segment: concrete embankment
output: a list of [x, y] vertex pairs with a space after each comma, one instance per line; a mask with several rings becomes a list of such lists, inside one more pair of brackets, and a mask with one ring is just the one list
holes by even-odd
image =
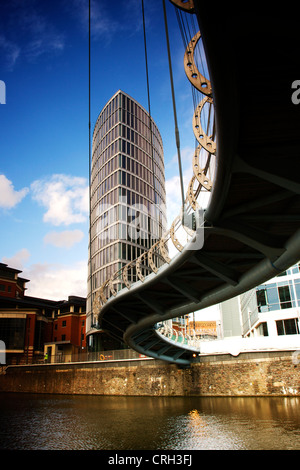
[[201, 357], [199, 362], [186, 369], [181, 369], [174, 365], [152, 359], [146, 360], [111, 361], [87, 363], [69, 363], [45, 365], [19, 366], [8, 366], [0, 375], [0, 392], [46, 393], [55, 394], [83, 394], [133, 396], [300, 396], [300, 365], [297, 357], [293, 351], [278, 351], [276, 352], [262, 352], [242, 353], [235, 357], [228, 355], [213, 355]]

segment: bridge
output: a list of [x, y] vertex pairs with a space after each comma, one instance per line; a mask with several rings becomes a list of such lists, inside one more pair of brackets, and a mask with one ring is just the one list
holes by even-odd
[[[199, 350], [199, 345], [185, 338], [174, 338], [166, 325], [167, 320], [225, 301], [263, 283], [299, 261], [300, 255], [299, 208], [300, 107], [292, 101], [298, 79], [300, 42], [298, 33], [297, 16], [288, 2], [278, 10], [249, 7], [217, 4], [216, 11], [200, 0], [172, 0], [179, 15], [195, 18], [200, 31], [188, 38], [184, 61], [187, 76], [200, 99], [191, 118], [198, 144], [193, 157], [193, 172], [184, 203], [184, 212], [172, 224], [168, 232], [138, 259], [131, 262], [102, 286], [97, 293], [93, 308], [101, 328], [142, 354], [184, 366], [190, 364]], [[195, 57], [200, 45], [204, 52], [207, 70], [197, 68]], [[203, 211], [200, 200], [204, 192], [209, 194], [209, 202]], [[171, 258], [169, 251], [170, 242], [178, 253]], [[115, 290], [116, 280], [123, 282], [120, 290]], [[182, 241], [179, 236], [180, 230], [185, 234]]]

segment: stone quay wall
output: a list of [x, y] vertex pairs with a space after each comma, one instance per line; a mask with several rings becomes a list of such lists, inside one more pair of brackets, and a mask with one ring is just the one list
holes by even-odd
[[279, 351], [277, 352], [263, 352], [241, 353], [237, 358], [230, 355], [206, 356], [199, 358], [199, 363], [194, 363], [188, 368], [180, 368], [175, 365], [155, 360], [134, 360], [114, 362], [109, 361], [89, 363], [40, 365], [36, 366], [10, 366], [0, 371], [0, 392], [14, 392], [33, 393], [130, 396], [300, 396], [300, 365], [293, 351]]

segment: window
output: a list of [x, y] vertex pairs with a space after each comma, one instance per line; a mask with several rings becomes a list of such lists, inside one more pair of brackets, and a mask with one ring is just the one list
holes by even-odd
[[261, 289], [256, 291], [257, 302], [258, 306], [258, 310], [259, 312], [264, 311], [261, 307], [262, 307], [267, 305], [266, 296], [266, 291], [265, 289]]
[[287, 271], [284, 271], [277, 276], [278, 277], [286, 276], [287, 275]]
[[61, 340], [64, 341], [66, 340], [66, 336], [64, 333], [61, 337]]
[[298, 274], [299, 272], [299, 267], [300, 265], [298, 264], [292, 268], [292, 273], [294, 274]]
[[276, 321], [276, 324], [278, 335], [282, 335], [299, 334], [298, 320], [295, 318], [291, 319], [281, 320]]
[[280, 307], [283, 309], [292, 307], [291, 299], [289, 286], [280, 286], [278, 289], [279, 293], [280, 303]]
[[270, 311], [272, 311], [280, 309], [280, 307], [278, 291], [276, 283], [272, 283], [267, 285], [267, 303], [269, 308], [267, 309]]
[[266, 322], [262, 322], [258, 327], [258, 329], [257, 327], [260, 336], [266, 336], [270, 335], [268, 333], [268, 327]]
[[7, 349], [23, 349], [25, 342], [25, 335], [26, 319], [20, 318], [0, 318], [0, 336], [1, 340], [5, 343]]
[[300, 306], [300, 279], [296, 279], [295, 282], [294, 287], [295, 285], [296, 297], [298, 302], [298, 306]]
[[269, 335], [268, 332], [268, 327], [266, 322], [263, 322], [262, 325], [263, 336], [267, 336]]
[[62, 323], [62, 327], [66, 327], [66, 320], [63, 320]]

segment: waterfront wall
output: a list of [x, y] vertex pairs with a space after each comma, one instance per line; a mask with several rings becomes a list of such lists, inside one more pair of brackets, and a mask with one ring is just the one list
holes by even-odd
[[33, 366], [9, 366], [0, 375], [0, 391], [5, 392], [43, 393], [58, 394], [81, 394], [135, 396], [300, 396], [300, 364], [298, 365], [298, 356], [289, 351], [267, 352], [243, 353], [236, 357], [230, 355], [208, 356], [201, 357], [199, 363], [192, 364], [190, 368], [180, 370], [178, 366], [155, 360], [137, 360], [93, 363], [45, 365]]

